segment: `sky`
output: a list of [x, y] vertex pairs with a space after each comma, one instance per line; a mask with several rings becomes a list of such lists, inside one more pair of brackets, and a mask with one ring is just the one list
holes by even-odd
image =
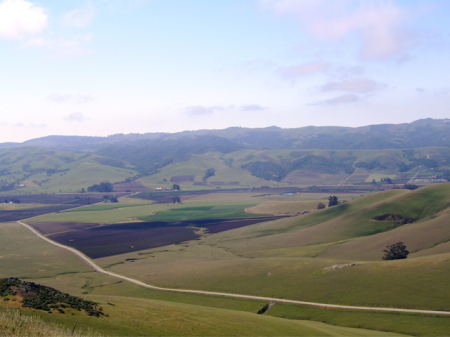
[[446, 0], [72, 0], [0, 0], [0, 142], [19, 142], [49, 135], [106, 136], [121, 133], [174, 132], [204, 129], [222, 129], [235, 126], [259, 128], [273, 126], [292, 128], [329, 125], [354, 127], [375, 124], [406, 123], [425, 118], [450, 119], [450, 1]]

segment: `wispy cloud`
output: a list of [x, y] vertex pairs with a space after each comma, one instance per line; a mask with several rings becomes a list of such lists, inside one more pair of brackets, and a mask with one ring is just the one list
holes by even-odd
[[45, 9], [36, 5], [30, 1], [22, 0], [5, 0], [0, 3], [0, 37], [4, 37], [14, 39], [20, 39], [30, 35], [39, 33], [47, 27], [48, 16]]
[[197, 105], [199, 106], [192, 106], [186, 107], [184, 111], [188, 114], [191, 115], [208, 115], [213, 114], [218, 111], [223, 111], [224, 109], [223, 107], [217, 106], [208, 106], [210, 107], [203, 106]]
[[64, 117], [64, 120], [70, 122], [80, 122], [78, 123], [85, 121], [87, 118], [82, 114], [84, 113], [79, 112], [75, 112], [68, 115], [69, 116]]
[[333, 98], [319, 101], [309, 104], [310, 105], [333, 105], [331, 106], [346, 104], [361, 101], [361, 99], [358, 95], [352, 94], [344, 94]]
[[243, 111], [248, 111], [246, 112], [255, 111], [261, 111], [268, 110], [268, 108], [257, 104], [248, 104], [250, 105], [245, 105], [241, 106], [240, 110]]
[[324, 75], [330, 78], [338, 78], [343, 79], [351, 77], [358, 76], [362, 75], [365, 71], [363, 67], [358, 65], [346, 65], [329, 62], [319, 61], [315, 61], [311, 62], [305, 63], [302, 64], [284, 67], [279, 67], [278, 72], [282, 79], [294, 82], [298, 79], [305, 77], [317, 75]]
[[36, 128], [41, 129], [45, 128], [48, 126], [45, 124], [34, 124], [34, 123], [30, 125], [32, 128]]
[[69, 37], [64, 37], [60, 38], [50, 39], [43, 37], [38, 37], [31, 39], [27, 42], [27, 46], [32, 47], [40, 47], [45, 48], [51, 51], [54, 56], [62, 57], [73, 56], [83, 54], [87, 51], [87, 46], [89, 42], [93, 39], [93, 34], [89, 33], [85, 34], [80, 34]]
[[67, 13], [63, 16], [62, 22], [63, 26], [81, 28], [89, 26], [93, 20], [95, 16], [95, 9], [90, 5], [85, 8], [78, 8], [71, 11]]
[[56, 103], [62, 103], [81, 104], [85, 104], [91, 102], [93, 99], [93, 97], [89, 95], [79, 95], [63, 94], [51, 93], [47, 98], [47, 100]]
[[362, 78], [355, 78], [336, 82], [331, 82], [326, 84], [321, 87], [321, 91], [338, 91], [358, 93], [368, 93], [382, 89], [386, 87], [386, 84], [379, 83], [373, 80]]
[[360, 53], [363, 58], [372, 59], [380, 59], [395, 56], [403, 56], [415, 42], [415, 37], [408, 29], [407, 25], [410, 14], [406, 9], [391, 1], [383, 1], [367, 0], [363, 1], [349, 0], [316, 0], [312, 1], [306, 0], [260, 0], [263, 5], [279, 15], [292, 17], [296, 20], [311, 34], [317, 38], [327, 40], [341, 40], [345, 38], [357, 38], [360, 44]]
[[312, 62], [308, 63], [294, 66], [284, 67], [280, 68], [279, 71], [282, 78], [290, 81], [294, 81], [302, 77], [309, 76], [322, 73], [327, 73], [330, 69], [331, 66], [330, 63], [324, 62]]

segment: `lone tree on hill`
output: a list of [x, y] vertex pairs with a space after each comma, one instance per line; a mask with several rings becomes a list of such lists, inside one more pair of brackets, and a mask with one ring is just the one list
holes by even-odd
[[388, 249], [382, 250], [385, 254], [382, 259], [384, 260], [388, 260], [405, 259], [409, 253], [409, 252], [403, 242], [398, 242], [396, 243], [385, 247]]
[[338, 203], [338, 197], [334, 196], [330, 196], [328, 199], [329, 203], [328, 201], [328, 207], [329, 207], [333, 206], [338, 205], [339, 201]]

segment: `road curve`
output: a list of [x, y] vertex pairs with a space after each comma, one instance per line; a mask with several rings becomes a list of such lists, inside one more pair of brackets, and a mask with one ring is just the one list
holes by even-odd
[[31, 226], [21, 221], [16, 221], [25, 227], [40, 238], [56, 246], [70, 251], [82, 259], [96, 271], [114, 277], [148, 288], [156, 290], [165, 291], [207, 295], [257, 300], [291, 304], [304, 305], [326, 308], [332, 308], [354, 310], [379, 311], [422, 314], [445, 315], [450, 315], [450, 311], [442, 311], [422, 310], [410, 309], [392, 308], [374, 307], [354, 306], [330, 304], [292, 300], [277, 298], [226, 293], [206, 291], [183, 289], [164, 288], [148, 284], [138, 280], [122, 275], [108, 271], [98, 265], [83, 253], [73, 248], [54, 241], [44, 236]]

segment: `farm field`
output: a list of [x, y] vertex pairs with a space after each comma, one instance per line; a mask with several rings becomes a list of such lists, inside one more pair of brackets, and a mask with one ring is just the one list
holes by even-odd
[[[200, 238], [203, 232], [215, 233], [278, 218], [254, 215], [245, 211], [246, 207], [255, 204], [240, 204], [236, 205], [236, 201], [230, 202], [205, 201], [201, 202], [190, 201], [187, 206], [179, 204], [170, 206], [158, 204], [154, 205], [149, 203], [137, 204], [125, 203], [122, 208], [120, 204], [100, 204], [88, 206], [46, 216], [29, 219], [28, 223], [57, 242], [73, 247], [83, 252], [92, 258], [96, 258], [169, 245]], [[137, 222], [131, 222], [130, 211], [137, 211], [145, 210], [146, 215], [136, 216]], [[76, 222], [85, 219], [112, 220], [113, 224], [85, 222]], [[125, 223], [121, 222], [125, 213], [127, 218]], [[59, 221], [63, 218], [67, 221]]]
[[[77, 238], [67, 239], [71, 236], [88, 230], [93, 249], [98, 249], [95, 262], [111, 271], [163, 287], [217, 291], [336, 304], [409, 308], [414, 309], [450, 310], [450, 296], [447, 285], [450, 267], [449, 232], [448, 228], [450, 196], [448, 183], [415, 190], [392, 190], [360, 197], [354, 194], [338, 194], [339, 200], [346, 200], [344, 204], [319, 211], [315, 209], [319, 201], [327, 203], [328, 193], [296, 193], [291, 195], [251, 193], [225, 193], [201, 194], [186, 198], [181, 204], [158, 204], [134, 198], [121, 198], [119, 204], [100, 204], [36, 217], [27, 221], [52, 239], [64, 238], [66, 244], [76, 246]], [[261, 317], [254, 314], [266, 303], [248, 300], [219, 298], [205, 295], [179, 294], [146, 289], [94, 272], [75, 257], [67, 266], [59, 262], [59, 247], [53, 247], [56, 251], [46, 253], [56, 261], [52, 270], [37, 269], [38, 261], [48, 256], [36, 254], [23, 268], [20, 274], [6, 276], [19, 276], [100, 301], [117, 319], [113, 325], [79, 316], [77, 320], [105, 334], [125, 334], [127, 322], [133, 322], [135, 335], [145, 335], [152, 331], [160, 335], [174, 335], [182, 329], [193, 328], [192, 335], [207, 334], [224, 335], [223, 326], [227, 320], [234, 322], [235, 335], [243, 335], [245, 323], [259, 325], [254, 335], [304, 334], [315, 335], [318, 330], [331, 335], [364, 335], [366, 331], [330, 330], [328, 325], [317, 325], [315, 321], [353, 328], [364, 328], [418, 336], [442, 336], [448, 333], [448, 317], [335, 310], [277, 304]], [[100, 253], [108, 250], [102, 241], [119, 236], [127, 247], [132, 240], [126, 237], [125, 232], [134, 233], [143, 241], [156, 240], [158, 247], [138, 247], [133, 251], [111, 251], [107, 256]], [[9, 250], [18, 249], [19, 256], [15, 260], [12, 254], [1, 257], [15, 261], [32, 254], [33, 244], [28, 247], [14, 246], [12, 238], [28, 231], [12, 222], [4, 226], [4, 243]], [[148, 324], [135, 322], [132, 316], [148, 314], [133, 306], [133, 302], [146, 309], [157, 311], [161, 308], [176, 313], [180, 319], [172, 324], [173, 330], [158, 325], [158, 311], [148, 316]], [[381, 261], [382, 250], [394, 240], [404, 240], [412, 254], [407, 260]], [[151, 231], [144, 235], [145, 230], [175, 229], [174, 233], [184, 235], [180, 226], [196, 236], [170, 243]], [[399, 223], [395, 220], [381, 221], [373, 218], [388, 213], [414, 219], [412, 223]], [[70, 316], [54, 315], [53, 319], [69, 326]], [[116, 228], [117, 234], [96, 234]], [[348, 264], [352, 266], [327, 270], [331, 266]], [[273, 214], [290, 214], [290, 217], [272, 217]], [[211, 320], [202, 318], [210, 310]], [[241, 227], [239, 222], [256, 221]], [[13, 262], [5, 270], [12, 271], [15, 267]], [[198, 313], [195, 318], [185, 312]], [[170, 322], [175, 315], [164, 318]], [[30, 239], [40, 240], [29, 233]], [[214, 226], [225, 226], [216, 231]], [[300, 214], [305, 209], [311, 213]]]

